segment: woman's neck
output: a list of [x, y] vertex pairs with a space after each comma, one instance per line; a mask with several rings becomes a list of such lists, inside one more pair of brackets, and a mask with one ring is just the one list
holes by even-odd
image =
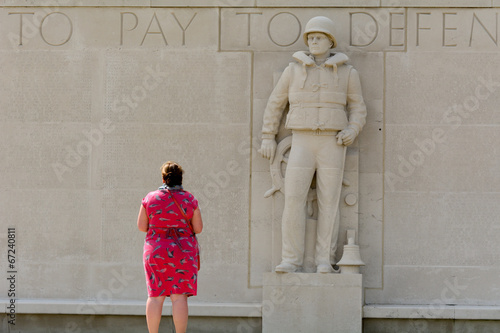
[[182, 185], [168, 186], [164, 183], [163, 182], [162, 186], [159, 187], [159, 190], [166, 190], [164, 189], [173, 190], [183, 190], [183, 186]]

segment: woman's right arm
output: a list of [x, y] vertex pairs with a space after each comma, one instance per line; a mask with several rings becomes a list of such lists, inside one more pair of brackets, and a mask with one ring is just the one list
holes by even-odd
[[201, 233], [203, 228], [203, 224], [200, 210], [199, 208], [195, 208], [197, 209], [193, 212], [193, 216], [191, 221], [194, 233], [197, 234]]
[[139, 230], [143, 232], [147, 232], [149, 228], [149, 218], [148, 218], [146, 210], [142, 204], [141, 205], [137, 221], [137, 225]]

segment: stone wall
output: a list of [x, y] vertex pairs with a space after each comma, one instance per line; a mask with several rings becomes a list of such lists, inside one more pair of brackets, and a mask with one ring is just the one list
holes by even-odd
[[[198, 296], [190, 301], [193, 316], [226, 318], [228, 330], [260, 330], [263, 273], [271, 271], [276, 261], [278, 220], [272, 215], [273, 208], [282, 206], [282, 195], [266, 200], [262, 196], [271, 186], [269, 162], [258, 155], [264, 106], [278, 76], [291, 60], [292, 52], [305, 49], [301, 35], [307, 20], [316, 15], [328, 16], [336, 22], [337, 51], [346, 53], [359, 71], [368, 112], [367, 124], [359, 138], [359, 243], [365, 266], [362, 270], [367, 327], [372, 329], [418, 318], [473, 320], [499, 319], [496, 311], [500, 304], [498, 225], [500, 190], [499, 132], [500, 64], [498, 40], [500, 1], [396, 0], [323, 1], [233, 0], [203, 1], [152, 0], [74, 1], [0, 0], [0, 149], [3, 158], [0, 164], [0, 239], [7, 245], [9, 227], [15, 228], [16, 246], [14, 269], [9, 267], [8, 247], [1, 250], [1, 267], [7, 276], [15, 274], [15, 295], [19, 329], [52, 314], [60, 314], [68, 323], [59, 330], [86, 331], [104, 322], [93, 315], [143, 315], [146, 296], [142, 259], [143, 234], [136, 229], [136, 218], [141, 198], [161, 183], [159, 168], [165, 160], [177, 160], [186, 170], [184, 185], [199, 199], [206, 228], [199, 238], [203, 248]], [[0, 298], [8, 315], [11, 296], [4, 291]], [[11, 281], [0, 279], [0, 290], [9, 291]], [[412, 327], [424, 327], [429, 322], [412, 320]]]

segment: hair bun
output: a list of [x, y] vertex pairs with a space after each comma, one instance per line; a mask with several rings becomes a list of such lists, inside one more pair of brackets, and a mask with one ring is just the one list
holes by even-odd
[[169, 161], [165, 163], [164, 163], [161, 170], [163, 179], [167, 185], [167, 186], [171, 186], [182, 185], [182, 180], [183, 170], [181, 166], [174, 162]]

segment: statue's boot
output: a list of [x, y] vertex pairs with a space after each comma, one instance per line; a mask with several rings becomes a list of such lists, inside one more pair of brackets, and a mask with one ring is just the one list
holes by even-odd
[[290, 273], [298, 271], [300, 267], [290, 263], [284, 262], [283, 262], [276, 266], [275, 271], [278, 273]]

